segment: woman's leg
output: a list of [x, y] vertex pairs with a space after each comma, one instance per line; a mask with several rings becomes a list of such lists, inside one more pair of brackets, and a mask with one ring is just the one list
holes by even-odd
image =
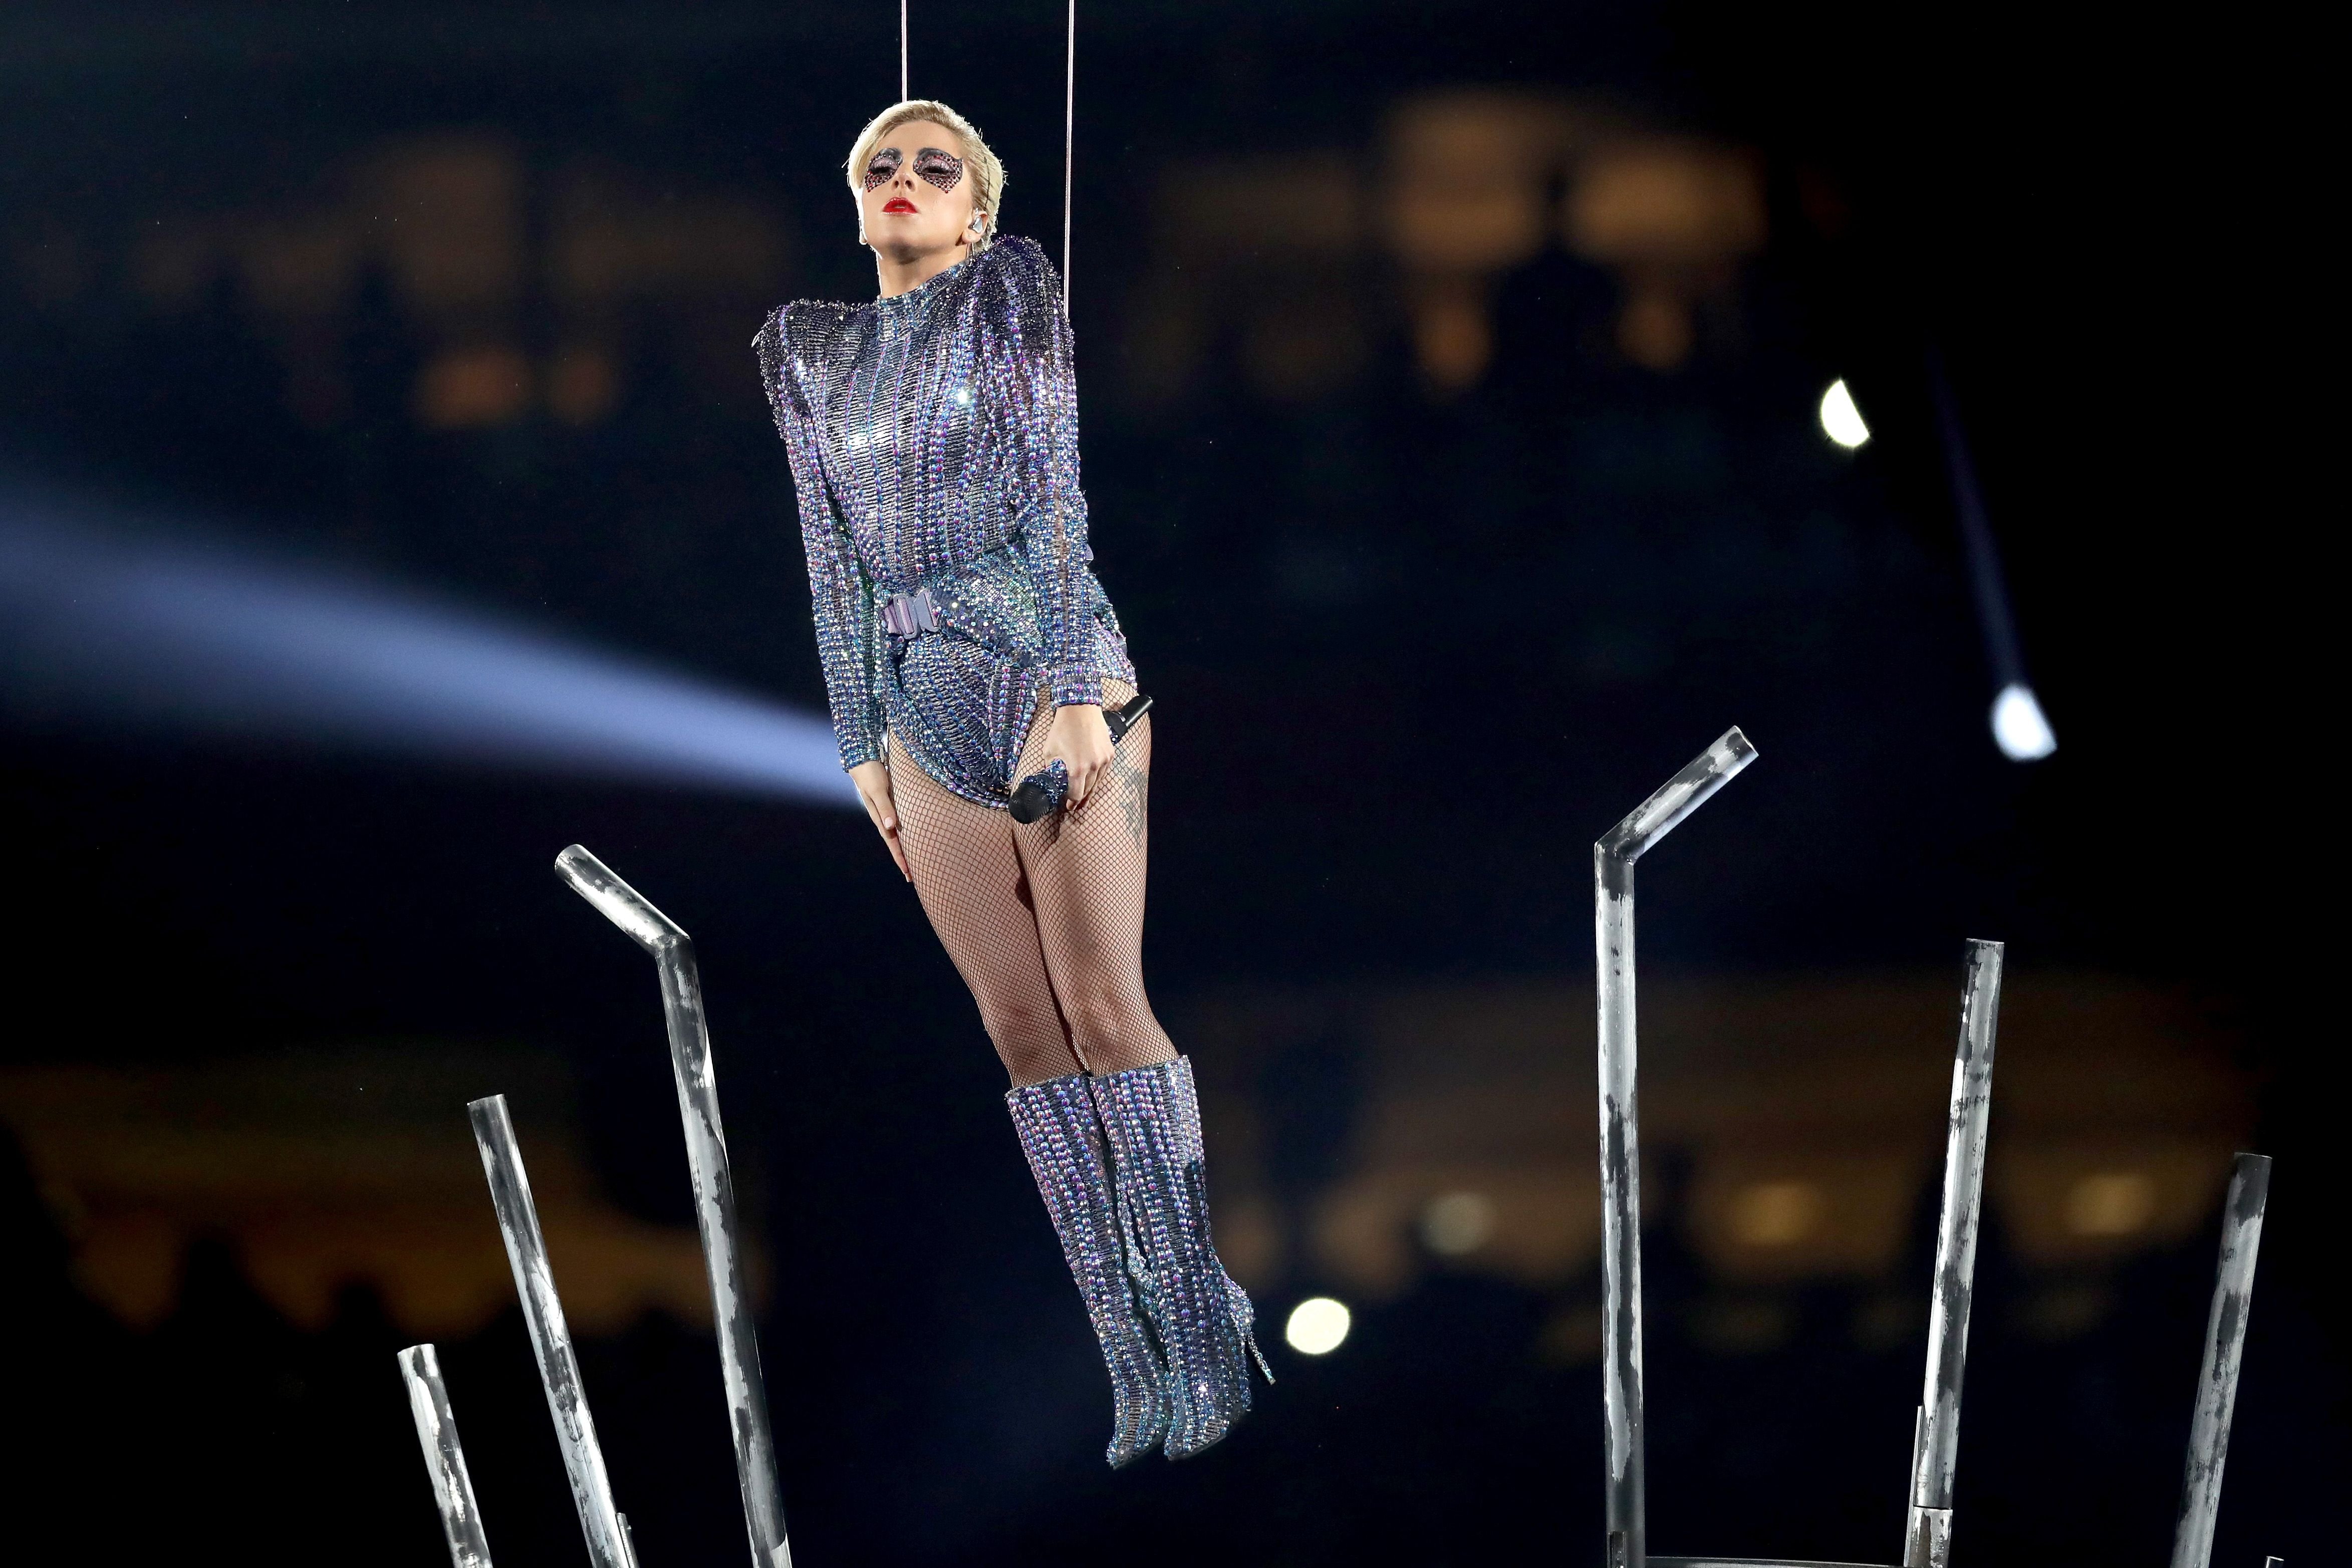
[[894, 802], [900, 820], [900, 838], [919, 899], [940, 941], [976, 999], [983, 1024], [1016, 1089], [1081, 1071], [1041, 951], [1035, 911], [1007, 813], [967, 802], [928, 776], [893, 740], [888, 757]]
[[[1143, 984], [1140, 953], [1145, 906], [1151, 724], [1148, 717], [1126, 735], [1084, 805], [1012, 829], [1034, 902], [1045, 967], [1079, 1061], [1097, 1075], [1171, 1061], [1177, 1054], [1150, 1005]], [[1018, 775], [1040, 770], [1052, 715], [1049, 708], [1033, 726]], [[1105, 705], [1115, 706], [1134, 694], [1125, 682], [1105, 681]]]
[[888, 758], [902, 845], [925, 912], [979, 1004], [984, 1025], [1013, 1080], [1007, 1108], [1103, 1352], [1114, 1391], [1114, 1430], [1105, 1458], [1114, 1467], [1126, 1465], [1164, 1441], [1169, 1426], [1166, 1369], [1133, 1294], [1107, 1149], [1087, 1079], [1073, 1050], [1045, 970], [1032, 899], [1013, 842], [1009, 814], [968, 803], [926, 775], [894, 742]]
[[[1171, 1458], [1186, 1458], [1219, 1441], [1252, 1405], [1249, 1358], [1255, 1353], [1254, 1314], [1246, 1295], [1226, 1274], [1211, 1238], [1198, 1105], [1190, 1063], [1179, 1057], [1149, 1005], [1139, 967], [1148, 846], [1148, 793], [1152, 736], [1148, 718], [1125, 736], [1086, 803], [1013, 831], [1034, 898], [1045, 963], [1087, 1079], [1108, 1149], [1129, 1262], [1168, 1368], [1165, 1450]], [[1021, 774], [1037, 771], [1051, 712], [1032, 729]], [[1121, 703], [1132, 693], [1124, 682], [1105, 682], [1106, 704]]]

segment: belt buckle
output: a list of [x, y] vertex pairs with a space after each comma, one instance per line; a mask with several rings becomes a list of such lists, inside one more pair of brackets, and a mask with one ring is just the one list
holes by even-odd
[[896, 637], [910, 638], [923, 632], [938, 632], [940, 625], [937, 604], [926, 586], [911, 594], [893, 594], [883, 603], [882, 615], [886, 628]]

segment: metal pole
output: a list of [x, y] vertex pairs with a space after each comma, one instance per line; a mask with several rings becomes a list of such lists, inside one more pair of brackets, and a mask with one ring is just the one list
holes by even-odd
[[555, 871], [567, 884], [652, 955], [656, 962], [678, 1103], [685, 1131], [697, 1216], [706, 1262], [745, 1518], [754, 1568], [789, 1568], [791, 1562], [759, 1347], [742, 1277], [738, 1210], [717, 1097], [712, 1057], [693, 947], [687, 933], [585, 848], [574, 844], [556, 858]]
[[1633, 876], [1633, 861], [1753, 760], [1757, 752], [1735, 726], [1594, 845], [1601, 1158], [1604, 1228], [1604, 1399], [1608, 1568], [1646, 1568], [1643, 1393]]
[[2238, 1153], [2225, 1205], [2218, 1277], [2210, 1308], [2171, 1568], [2206, 1568], [2210, 1561], [2272, 1164], [2267, 1156]]
[[485, 1531], [434, 1345], [427, 1343], [406, 1348], [397, 1353], [425, 1465], [430, 1477], [454, 1568], [492, 1568]]
[[541, 1227], [503, 1095], [471, 1101], [468, 1110], [491, 1191], [494, 1206], [511, 1264], [575, 1503], [594, 1568], [637, 1568], [625, 1529], [618, 1515], [564, 1316], [554, 1287]]
[[1998, 942], [1973, 940], [1969, 944], [1966, 984], [1950, 1096], [1943, 1190], [1923, 1392], [1915, 1433], [1915, 1452], [1903, 1559], [1904, 1568], [1947, 1568], [1949, 1559], [1959, 1416], [1986, 1155], [1990, 1087], [1994, 1065], [2004, 945]]

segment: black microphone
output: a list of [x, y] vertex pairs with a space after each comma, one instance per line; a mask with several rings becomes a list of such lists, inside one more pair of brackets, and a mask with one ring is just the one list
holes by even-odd
[[[1032, 826], [1063, 807], [1069, 791], [1066, 766], [1057, 758], [1044, 771], [1028, 776], [1012, 792], [1010, 810], [1015, 822]], [[1119, 708], [1104, 710], [1105, 722], [1115, 745], [1146, 715], [1153, 703], [1150, 696], [1139, 693]]]

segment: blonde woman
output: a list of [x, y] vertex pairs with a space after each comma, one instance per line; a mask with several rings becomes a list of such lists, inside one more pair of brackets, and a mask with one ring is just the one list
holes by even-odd
[[[1151, 724], [1144, 718], [1115, 745], [1102, 710], [1133, 697], [1136, 679], [1117, 619], [1090, 564], [1069, 331], [1055, 272], [1034, 241], [996, 233], [1004, 171], [975, 127], [945, 103], [912, 100], [886, 110], [859, 134], [845, 167], [864, 242], [876, 255], [879, 296], [868, 304], [793, 302], [772, 315], [755, 343], [796, 489], [819, 647], [842, 759], [891, 858], [912, 884], [1011, 1077], [1011, 1117], [1107, 1357], [1116, 1405], [1108, 1461], [1122, 1466], [1156, 1446], [1181, 1458], [1217, 1442], [1251, 1405], [1252, 1306], [1224, 1271], [1211, 1240], [1193, 1078], [1151, 1011], [1140, 975]], [[1015, 784], [1058, 763], [1067, 777], [1066, 805], [1026, 826], [1007, 810]]]

